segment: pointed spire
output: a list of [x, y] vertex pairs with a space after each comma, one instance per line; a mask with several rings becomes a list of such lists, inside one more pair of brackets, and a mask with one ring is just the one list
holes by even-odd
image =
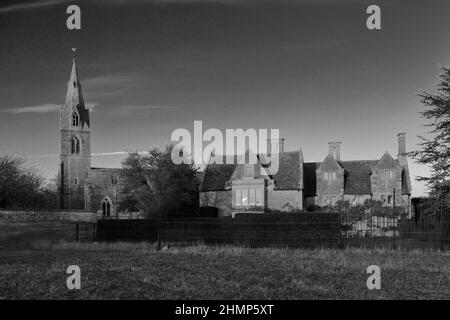
[[[78, 75], [76, 64], [76, 48], [72, 48], [73, 54], [73, 61], [71, 75], [69, 80], [69, 84], [73, 84], [73, 88], [77, 88], [79, 84]], [[81, 91], [81, 89], [77, 90], [80, 91]]]
[[85, 106], [82, 91], [81, 85], [78, 74], [76, 60], [76, 48], [72, 48], [73, 54], [73, 61], [71, 73], [68, 84], [67, 96], [66, 97], [66, 104], [71, 104], [73, 110], [77, 110], [80, 117], [81, 126], [83, 129], [86, 124], [90, 128], [89, 115], [89, 110]]

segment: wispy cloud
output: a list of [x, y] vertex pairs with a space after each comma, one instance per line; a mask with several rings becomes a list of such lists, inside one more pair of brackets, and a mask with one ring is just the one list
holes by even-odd
[[2, 112], [13, 114], [37, 113], [51, 113], [56, 112], [60, 110], [60, 105], [47, 103], [45, 104], [44, 104], [33, 106], [24, 107], [7, 109], [3, 110]]
[[144, 79], [146, 78], [142, 75], [132, 74], [113, 74], [109, 75], [106, 75], [89, 78], [82, 80], [84, 86], [99, 86], [114, 85], [127, 83], [139, 81]]
[[0, 13], [5, 13], [18, 11], [23, 10], [35, 9], [37, 8], [46, 7], [63, 3], [67, 3], [69, 1], [67, 0], [47, 0], [45, 1], [30, 1], [22, 3], [8, 5], [6, 6], [0, 7]]
[[117, 96], [123, 96], [127, 94], [131, 90], [140, 84], [148, 80], [148, 76], [139, 74], [110, 74], [108, 75], [104, 75], [88, 78], [81, 81], [85, 90], [86, 95], [92, 98], [97, 100], [101, 100], [105, 98], [109, 98]]
[[170, 106], [152, 105], [146, 105], [144, 106], [120, 106], [119, 108], [123, 110], [139, 110], [156, 109], [181, 109], [181, 107], [175, 106]]
[[[98, 2], [106, 5], [110, 4], [115, 5], [119, 4], [123, 5], [156, 3], [175, 4], [214, 4], [240, 6], [252, 6], [277, 4], [275, 5], [284, 4], [306, 4], [329, 5], [336, 5], [351, 2], [371, 2], [368, 0], [276, 0], [278, 1], [270, 0], [92, 0], [88, 2]], [[59, 4], [70, 3], [70, 0], [44, 0], [42, 1], [31, 1], [8, 5], [0, 7], [0, 13], [5, 13], [26, 10], [41, 8]]]
[[[39, 105], [31, 106], [15, 108], [5, 109], [0, 112], [14, 114], [36, 114], [55, 113], [60, 111], [60, 109], [61, 105], [57, 104], [47, 103]], [[85, 104], [85, 105], [92, 111], [98, 104], [94, 102], [89, 102]]]
[[118, 151], [116, 152], [109, 152], [93, 153], [90, 155], [95, 156], [110, 156], [121, 155], [125, 155], [129, 153], [125, 151]]
[[[123, 155], [127, 155], [131, 152], [127, 151], [118, 151], [114, 152], [109, 152], [93, 153], [90, 155], [98, 157], [101, 156], [112, 156]], [[143, 155], [149, 154], [149, 152], [147, 151], [137, 151], [138, 154]]]
[[30, 155], [20, 156], [25, 159], [42, 158], [57, 157], [60, 155], [58, 154], [38, 154], [36, 155]]
[[[104, 156], [126, 155], [130, 153], [126, 151], [116, 151], [114, 152], [108, 152], [92, 153], [91, 156], [99, 157]], [[46, 158], [57, 157], [60, 155], [58, 154], [36, 154], [32, 155], [27, 155], [21, 156], [26, 159], [41, 158]], [[149, 152], [138, 152], [141, 154], [146, 154]]]
[[146, 114], [151, 111], [155, 111], [160, 110], [164, 111], [165, 110], [169, 111], [170, 110], [180, 110], [184, 108], [180, 106], [175, 106], [153, 105], [129, 105], [127, 106], [121, 106], [116, 109], [116, 115], [121, 116], [126, 116], [139, 115]]

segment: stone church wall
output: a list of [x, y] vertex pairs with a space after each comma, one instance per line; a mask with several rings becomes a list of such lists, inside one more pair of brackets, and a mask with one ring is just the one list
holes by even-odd
[[[87, 200], [88, 209], [91, 211], [98, 212], [102, 210], [102, 203], [105, 198], [108, 198], [111, 202], [111, 215], [115, 215], [115, 211], [117, 196], [120, 192], [119, 186], [120, 186], [121, 169], [102, 168], [91, 168], [86, 186]], [[113, 180], [116, 179], [117, 183]]]

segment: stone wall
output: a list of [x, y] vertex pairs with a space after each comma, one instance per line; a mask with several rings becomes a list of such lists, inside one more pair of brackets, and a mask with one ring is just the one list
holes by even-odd
[[[120, 185], [120, 178], [122, 169], [101, 168], [92, 168], [90, 171], [89, 176], [86, 187], [87, 189], [87, 200], [88, 210], [96, 212], [101, 212], [102, 208], [102, 201], [106, 198], [110, 200], [111, 204], [111, 215], [115, 215], [115, 210], [116, 198], [120, 191], [119, 187]], [[118, 184], [113, 184], [112, 175], [118, 179]]]
[[40, 211], [0, 211], [0, 222], [34, 222], [57, 221], [79, 221], [94, 222], [101, 217], [101, 213], [100, 215], [96, 213], [83, 211], [64, 211], [60, 212]]

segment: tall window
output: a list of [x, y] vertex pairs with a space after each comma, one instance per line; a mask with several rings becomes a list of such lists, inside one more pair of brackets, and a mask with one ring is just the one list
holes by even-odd
[[253, 188], [255, 187], [240, 187], [235, 189], [235, 207], [240, 208], [244, 208], [249, 209], [247, 208], [263, 207], [263, 188], [261, 187]]
[[102, 203], [102, 215], [107, 217], [111, 216], [111, 201], [107, 198], [105, 198]]
[[74, 112], [72, 118], [72, 126], [77, 127], [79, 126], [79, 116], [77, 112]]
[[394, 171], [392, 170], [382, 170], [381, 172], [381, 176], [383, 177], [385, 185], [385, 187], [391, 187], [394, 181]]
[[79, 138], [77, 137], [73, 137], [71, 141], [71, 153], [74, 154], [80, 154], [81, 148], [81, 142]]

